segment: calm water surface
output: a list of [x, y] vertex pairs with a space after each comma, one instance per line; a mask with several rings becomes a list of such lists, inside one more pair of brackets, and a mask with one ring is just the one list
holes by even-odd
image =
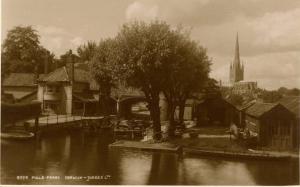
[[[214, 158], [194, 157], [182, 156], [172, 153], [157, 153], [128, 150], [121, 150], [117, 149], [109, 150], [107, 146], [111, 141], [112, 136], [108, 133], [102, 133], [98, 135], [92, 135], [79, 132], [56, 132], [51, 134], [45, 135], [38, 141], [35, 140], [23, 142], [1, 140], [1, 183], [8, 184], [161, 184], [176, 185], [174, 184], [189, 185], [276, 185], [299, 184], [299, 165], [298, 161], [279, 162], [269, 161], [247, 161], [243, 160], [237, 161]], [[47, 176], [53, 179], [46, 179]], [[66, 178], [73, 177], [73, 179]]]

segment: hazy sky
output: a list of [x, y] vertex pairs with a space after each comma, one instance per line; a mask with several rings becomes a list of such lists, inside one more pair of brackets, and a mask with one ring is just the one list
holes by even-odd
[[245, 80], [257, 81], [259, 86], [268, 89], [275, 89], [281, 86], [292, 87], [300, 87], [300, 0], [172, 0], [47, 0], [2, 0], [2, 42], [6, 35], [7, 31], [18, 25], [32, 25], [39, 31], [41, 44], [58, 56], [71, 48], [75, 50], [77, 46], [89, 40], [98, 41], [103, 38], [115, 35], [123, 23], [135, 19], [149, 20], [158, 19], [164, 20], [174, 26], [179, 24], [192, 29], [191, 36], [207, 49], [209, 55], [213, 60], [211, 77], [227, 82], [229, 77], [229, 65], [233, 58], [236, 33], [239, 32], [240, 48], [240, 54], [245, 67]]

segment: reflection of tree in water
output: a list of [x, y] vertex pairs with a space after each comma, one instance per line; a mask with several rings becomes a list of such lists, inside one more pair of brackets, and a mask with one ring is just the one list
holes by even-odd
[[109, 152], [109, 148], [108, 145], [113, 142], [112, 135], [112, 133], [110, 129], [103, 129], [99, 132], [98, 139], [98, 164], [99, 172], [104, 175], [108, 174], [110, 174], [106, 172], [110, 169], [108, 159]]
[[148, 184], [153, 185], [171, 185], [178, 184], [176, 180], [178, 175], [178, 155], [174, 154], [166, 153], [153, 153], [152, 157], [152, 161]]

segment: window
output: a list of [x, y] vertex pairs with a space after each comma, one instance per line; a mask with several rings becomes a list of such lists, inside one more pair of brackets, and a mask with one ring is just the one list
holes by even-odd
[[57, 90], [59, 90], [57, 86], [53, 86], [49, 85], [46, 87], [46, 92], [49, 93], [55, 93], [59, 91]]

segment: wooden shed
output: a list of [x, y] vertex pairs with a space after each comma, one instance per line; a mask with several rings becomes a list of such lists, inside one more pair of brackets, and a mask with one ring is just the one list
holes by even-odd
[[292, 149], [293, 145], [293, 129], [294, 117], [293, 113], [286, 108], [282, 105], [277, 103], [256, 103], [251, 106], [245, 110], [245, 128], [254, 134], [257, 134], [259, 144], [264, 147], [269, 147], [273, 148], [277, 150], [288, 149]]
[[214, 97], [210, 98], [206, 98], [199, 101], [196, 107], [195, 112], [195, 116], [197, 120], [198, 125], [202, 126], [211, 125], [216, 125], [225, 126], [229, 127], [231, 123], [239, 124], [238, 123], [238, 112], [236, 107], [223, 98], [221, 97]]

